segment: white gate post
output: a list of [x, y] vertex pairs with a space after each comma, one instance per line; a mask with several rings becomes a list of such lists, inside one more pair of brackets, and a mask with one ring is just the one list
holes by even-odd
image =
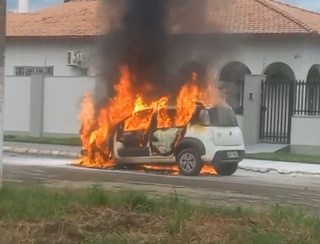
[[253, 145], [259, 143], [260, 123], [261, 109], [262, 83], [265, 79], [265, 75], [246, 75], [244, 85], [244, 101], [243, 122], [243, 126], [242, 130], [244, 135], [244, 140], [246, 145]]
[[2, 188], [3, 174], [3, 141], [4, 119], [4, 82], [4, 72], [5, 74], [4, 65], [5, 62], [4, 57], [5, 47], [6, 25], [6, 0], [0, 0], [0, 188]]
[[29, 78], [31, 79], [30, 86], [30, 122], [29, 135], [33, 137], [41, 137], [43, 133], [44, 107], [44, 85], [45, 79], [44, 75], [33, 75]]

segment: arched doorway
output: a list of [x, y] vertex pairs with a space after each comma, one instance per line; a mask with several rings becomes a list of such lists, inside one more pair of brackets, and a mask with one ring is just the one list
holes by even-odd
[[307, 76], [306, 87], [306, 95], [308, 103], [307, 106], [308, 106], [307, 111], [306, 111], [308, 115], [320, 115], [320, 65], [318, 64], [314, 64], [310, 69]]
[[244, 64], [240, 62], [231, 62], [225, 65], [222, 69], [220, 73], [219, 80], [222, 89], [225, 89], [227, 93], [226, 95], [226, 99], [228, 103], [234, 110], [237, 114], [242, 114], [243, 112], [243, 103], [244, 85], [245, 75], [247, 74], [251, 74], [251, 72], [248, 67]]
[[266, 81], [269, 82], [277, 82], [290, 81], [294, 81], [295, 79], [295, 75], [292, 69], [286, 64], [281, 62], [277, 62], [269, 65], [266, 69], [264, 73], [266, 76]]
[[320, 82], [320, 65], [318, 64], [316, 64], [312, 66], [309, 71], [307, 77], [307, 81], [310, 82]]
[[295, 76], [291, 68], [286, 63], [276, 62], [278, 63], [273, 63], [268, 66], [264, 73], [266, 76], [266, 80], [263, 84], [262, 89], [262, 105], [260, 125], [260, 140], [266, 142], [289, 144], [291, 135], [291, 121], [293, 109], [294, 87], [293, 87]]

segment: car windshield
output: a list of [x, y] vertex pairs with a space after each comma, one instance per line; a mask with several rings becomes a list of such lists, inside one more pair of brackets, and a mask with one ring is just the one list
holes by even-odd
[[211, 126], [224, 127], [237, 127], [238, 125], [236, 117], [232, 109], [231, 108], [223, 107], [219, 106], [221, 107], [218, 107], [207, 109], [208, 113], [209, 113], [210, 123]]

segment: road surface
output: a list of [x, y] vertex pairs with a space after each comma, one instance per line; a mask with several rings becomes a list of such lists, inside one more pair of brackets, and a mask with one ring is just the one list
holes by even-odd
[[156, 173], [148, 173], [133, 171], [113, 171], [81, 168], [70, 165], [71, 159], [41, 157], [37, 156], [11, 155], [4, 154], [4, 183], [16, 183], [31, 184], [38, 183], [55, 186], [63, 186], [68, 185], [79, 187], [95, 184], [103, 185], [111, 190], [132, 188], [143, 190], [155, 195], [174, 192], [191, 200], [221, 204], [253, 205], [258, 207], [264, 205], [272, 205], [276, 203], [301, 206], [316, 210], [320, 209], [320, 176], [288, 175], [282, 175], [274, 173], [257, 173], [238, 170], [235, 175], [227, 177], [217, 176], [205, 176], [191, 177], [167, 175]]

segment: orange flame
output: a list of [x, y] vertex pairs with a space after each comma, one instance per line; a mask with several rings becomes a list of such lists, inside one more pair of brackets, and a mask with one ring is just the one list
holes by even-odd
[[177, 110], [176, 125], [179, 126], [184, 126], [188, 123], [192, 116], [196, 108], [195, 106], [195, 102], [200, 99], [200, 93], [198, 88], [195, 82], [197, 78], [197, 74], [193, 73], [191, 82], [187, 84], [182, 87], [179, 94], [177, 98]]
[[[179, 168], [175, 165], [170, 166], [166, 165], [165, 166], [159, 165], [142, 165], [140, 169], [144, 171], [155, 171], [168, 172], [168, 174], [174, 175], [178, 175], [179, 173]], [[202, 175], [217, 175], [217, 173], [214, 168], [208, 165], [204, 165], [200, 173]]]
[[[204, 101], [217, 102], [217, 95], [211, 91], [215, 89], [208, 89], [205, 93], [201, 93], [197, 85], [197, 76], [194, 72], [190, 81], [181, 88], [176, 100], [176, 114], [173, 115], [168, 113], [169, 96], [166, 96], [147, 104], [142, 94], [134, 96], [132, 84], [132, 78], [127, 67], [120, 67], [120, 78], [118, 84], [114, 87], [116, 94], [103, 108], [96, 110], [94, 102], [92, 98], [89, 94], [85, 95], [81, 104], [81, 112], [79, 116], [82, 126], [80, 131], [83, 149], [86, 153], [78, 164], [87, 167], [111, 168], [114, 166], [113, 153], [109, 145], [110, 141], [113, 137], [116, 126], [121, 122], [125, 120], [124, 127], [124, 131], [147, 131], [150, 126], [153, 116], [157, 117], [157, 128], [183, 127], [190, 121], [196, 109], [195, 102], [200, 101]], [[202, 173], [209, 173], [213, 174], [214, 170], [205, 166]], [[173, 172], [178, 172], [178, 167], [174, 167], [160, 168], [169, 170]], [[159, 169], [158, 166], [144, 165], [145, 169]]]

